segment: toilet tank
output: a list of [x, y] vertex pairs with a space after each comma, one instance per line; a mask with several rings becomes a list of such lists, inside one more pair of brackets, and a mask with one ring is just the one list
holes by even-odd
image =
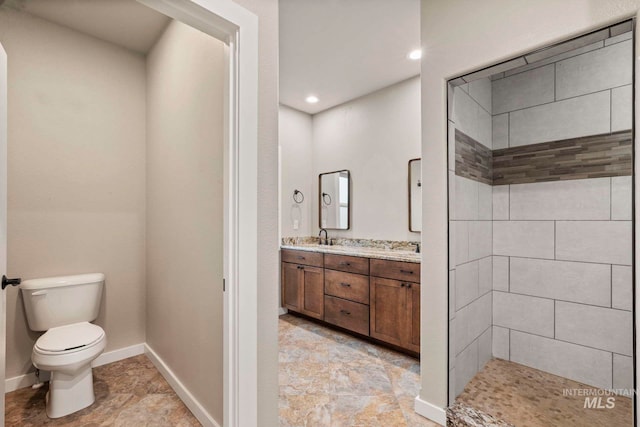
[[104, 274], [100, 273], [54, 277], [26, 280], [20, 285], [27, 318], [30, 329], [34, 331], [44, 331], [56, 327], [85, 321], [90, 322], [96, 319], [98, 315], [104, 282]]

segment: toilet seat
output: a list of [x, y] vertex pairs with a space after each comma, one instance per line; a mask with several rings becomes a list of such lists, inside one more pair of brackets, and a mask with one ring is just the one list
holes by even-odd
[[34, 347], [34, 352], [44, 355], [63, 355], [87, 350], [99, 344], [105, 337], [105, 332], [101, 327], [87, 322], [82, 322], [50, 329], [38, 339]]

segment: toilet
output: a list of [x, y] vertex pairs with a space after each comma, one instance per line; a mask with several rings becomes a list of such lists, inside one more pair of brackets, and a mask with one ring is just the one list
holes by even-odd
[[26, 280], [20, 285], [30, 330], [36, 331], [46, 331], [35, 343], [31, 357], [34, 366], [41, 370], [51, 372], [49, 390], [46, 396], [46, 412], [48, 417], [57, 418], [70, 414], [91, 405], [95, 400], [91, 363], [105, 350], [106, 338], [104, 330], [100, 327], [91, 323], [98, 316], [104, 281], [104, 274], [100, 273], [87, 274]]

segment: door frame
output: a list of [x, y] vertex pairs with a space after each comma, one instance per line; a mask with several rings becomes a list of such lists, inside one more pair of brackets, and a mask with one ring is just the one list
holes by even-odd
[[223, 426], [258, 426], [257, 315], [257, 191], [258, 142], [257, 138], [258, 116], [258, 20], [257, 16], [231, 0], [136, 0], [141, 3], [170, 17], [212, 36], [225, 44], [224, 155], [224, 280], [220, 285], [224, 290], [224, 321], [223, 358], [224, 380], [223, 397], [224, 401]]

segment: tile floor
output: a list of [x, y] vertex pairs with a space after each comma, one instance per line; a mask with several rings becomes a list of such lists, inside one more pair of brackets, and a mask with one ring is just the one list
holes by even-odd
[[7, 394], [5, 398], [5, 425], [26, 427], [35, 426], [157, 426], [178, 426], [183, 427], [200, 426], [200, 424], [178, 397], [146, 356], [142, 355], [94, 368], [94, 387], [97, 401], [89, 407], [68, 416], [56, 419], [48, 419], [45, 412], [45, 396], [47, 389], [46, 385], [39, 389], [24, 388]]
[[491, 415], [516, 426], [539, 427], [559, 426], [566, 427], [584, 427], [588, 426], [619, 427], [632, 426], [632, 402], [630, 398], [619, 396], [615, 397], [615, 407], [611, 409], [584, 409], [585, 396], [563, 396], [563, 389], [597, 389], [571, 380], [501, 359], [492, 359], [467, 385], [464, 390], [456, 400], [457, 406], [464, 405]]
[[355, 338], [292, 315], [283, 315], [279, 321], [279, 403], [280, 427], [360, 426], [365, 427], [433, 427], [437, 425], [413, 412], [414, 401], [419, 389], [419, 360]]

